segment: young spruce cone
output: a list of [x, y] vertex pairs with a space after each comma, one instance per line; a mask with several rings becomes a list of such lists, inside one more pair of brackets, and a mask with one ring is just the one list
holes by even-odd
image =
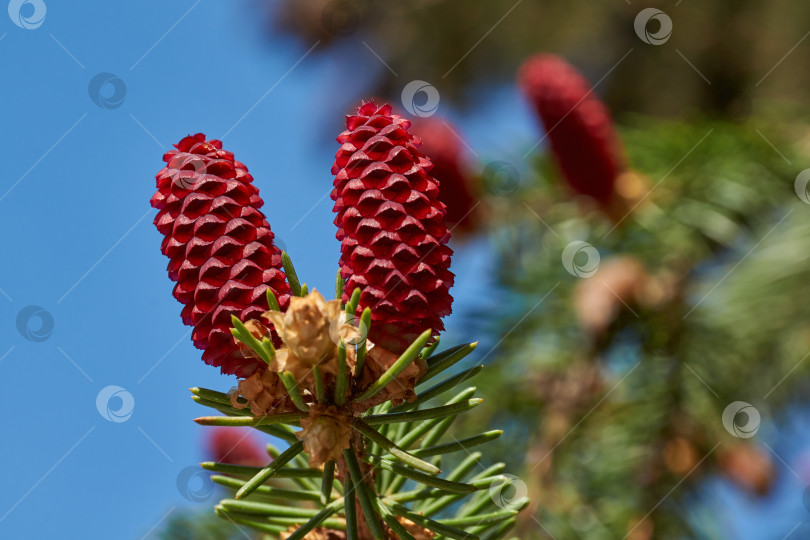
[[575, 192], [592, 197], [603, 206], [609, 205], [614, 194], [614, 185], [624, 166], [618, 137], [606, 108], [593, 92], [586, 80], [565, 60], [555, 55], [539, 54], [528, 59], [519, 70], [519, 85], [538, 115], [545, 128], [550, 147], [567, 182]]
[[260, 366], [261, 360], [243, 357], [230, 332], [232, 314], [243, 320], [258, 318], [267, 308], [266, 289], [271, 288], [283, 310], [289, 302], [290, 290], [283, 273], [280, 252], [273, 244], [274, 236], [264, 215], [260, 210], [263, 202], [246, 167], [235, 159], [232, 153], [222, 150], [221, 140], [205, 140], [203, 133], [183, 138], [163, 159], [168, 165], [157, 174], [157, 191], [151, 200], [151, 205], [159, 210], [154, 222], [159, 232], [166, 236], [160, 249], [170, 260], [168, 267], [169, 277], [177, 283], [173, 291], [175, 298], [186, 306], [181, 314], [184, 323], [193, 326], [192, 340], [197, 347], [204, 350], [202, 357], [207, 364], [221, 367], [222, 373], [248, 377]]
[[434, 116], [420, 119], [413, 126], [413, 130], [422, 142], [421, 150], [432, 162], [434, 166], [431, 170], [431, 175], [440, 183], [439, 200], [446, 205], [445, 221], [452, 230], [455, 238], [473, 231], [479, 221], [477, 207], [478, 189], [471, 176], [465, 169], [467, 153], [456, 131], [447, 122]]
[[438, 182], [429, 174], [433, 164], [417, 148], [418, 140], [408, 132], [409, 121], [391, 113], [390, 105], [378, 106], [370, 102], [360, 106], [356, 115], [347, 116], [347, 129], [336, 138], [341, 144], [331, 171], [336, 175], [332, 196], [338, 229], [337, 237], [341, 242], [340, 274], [346, 281], [343, 300], [347, 301], [354, 288], [362, 288], [359, 310], [371, 306], [373, 318], [369, 337], [375, 343], [396, 353], [402, 352], [423, 330], [431, 329], [437, 332], [444, 329], [441, 318], [451, 312], [452, 297], [448, 294], [454, 277], [449, 268], [452, 250], [446, 246], [450, 233], [444, 222], [445, 205], [440, 202]]

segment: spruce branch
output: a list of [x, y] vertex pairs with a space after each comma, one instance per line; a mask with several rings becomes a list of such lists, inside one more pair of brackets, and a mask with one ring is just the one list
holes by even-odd
[[[290, 372], [279, 372], [279, 382], [294, 409], [258, 416], [249, 412], [250, 400], [203, 388], [192, 388], [194, 400], [222, 412], [224, 416], [204, 416], [195, 420], [202, 425], [225, 425], [264, 430], [274, 428], [297, 440], [282, 452], [268, 445], [271, 461], [265, 468], [207, 462], [201, 466], [214, 473], [213, 482], [234, 493], [216, 506], [217, 515], [274, 536], [284, 534], [286, 538], [305, 538], [315, 530], [341, 531], [348, 538], [414, 538], [417, 530], [450, 538], [479, 538], [478, 533], [514, 520], [516, 509], [501, 510], [489, 496], [480, 497], [453, 516], [446, 515], [453, 504], [478, 491], [482, 493], [508, 480], [499, 474], [503, 465], [486, 468], [481, 474], [472, 474], [484, 455], [468, 449], [498, 438], [500, 431], [491, 431], [441, 443], [441, 439], [455, 419], [476, 409], [483, 400], [473, 397], [476, 388], [470, 387], [442, 400], [444, 394], [481, 372], [480, 366], [464, 370], [414, 395], [412, 402], [395, 407], [389, 399], [369, 406], [369, 400], [379, 396], [421, 357], [431, 333], [426, 331], [379, 373], [371, 384], [358, 386], [359, 374], [349, 366], [348, 355], [342, 340], [335, 346], [334, 370], [317, 364], [308, 376], [295, 381]], [[337, 457], [313, 468], [306, 437], [325, 429], [339, 429], [343, 421], [351, 433], [349, 445]], [[420, 380], [432, 369], [438, 374], [474, 350], [474, 343], [433, 354], [432, 362], [423, 364]], [[468, 454], [443, 478], [438, 464], [442, 456], [466, 450]], [[408, 492], [401, 489], [409, 480], [419, 487]]]

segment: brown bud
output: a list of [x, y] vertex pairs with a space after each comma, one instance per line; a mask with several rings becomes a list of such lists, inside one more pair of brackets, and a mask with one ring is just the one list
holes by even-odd
[[604, 332], [622, 310], [638, 303], [648, 277], [645, 269], [641, 262], [631, 256], [610, 258], [601, 265], [595, 274], [579, 283], [574, 294], [574, 307], [582, 327], [588, 332], [598, 335]]
[[269, 369], [264, 369], [238, 382], [238, 391], [230, 394], [232, 406], [242, 410], [245, 406], [237, 402], [238, 394], [242, 396], [247, 400], [253, 416], [261, 416], [283, 411], [294, 410], [293, 406], [286, 390], [277, 373]]
[[322, 296], [314, 290], [305, 297], [292, 297], [287, 311], [283, 313], [276, 311], [269, 311], [265, 315], [275, 326], [282, 340], [292, 356], [300, 363], [313, 366], [331, 353], [335, 346], [330, 336], [329, 330], [331, 321], [337, 317], [340, 311], [340, 303], [336, 300], [326, 302]]
[[320, 468], [328, 461], [341, 459], [342, 450], [350, 448], [350, 442], [351, 432], [349, 415], [334, 406], [312, 405], [309, 410], [310, 417], [301, 420], [302, 431], [298, 432], [297, 437], [304, 442], [304, 449], [309, 456], [309, 465], [313, 468]]
[[699, 457], [696, 449], [693, 443], [687, 439], [682, 437], [676, 437], [666, 442], [663, 451], [663, 461], [668, 470], [674, 474], [679, 475], [686, 475], [698, 463]]
[[[406, 401], [410, 402], [415, 400], [416, 396], [414, 389], [418, 381], [427, 370], [426, 363], [420, 358], [412, 363], [390, 383], [386, 386], [384, 390], [374, 398], [374, 403], [380, 403], [390, 399], [395, 406], [401, 404]], [[382, 347], [368, 342], [368, 352], [364, 372], [362, 376], [362, 386], [367, 386], [375, 381], [399, 359], [398, 355]]]
[[[339, 300], [325, 301], [318, 291], [314, 290], [305, 297], [292, 297], [287, 312], [269, 311], [264, 314], [273, 324], [282, 341], [282, 346], [277, 349], [275, 364], [271, 369], [278, 372], [290, 371], [299, 384], [309, 388], [314, 381], [312, 373], [313, 367], [318, 366], [322, 373], [337, 375], [337, 365], [338, 345], [341, 338], [346, 343], [357, 343], [360, 339], [360, 331], [347, 321]], [[355, 347], [346, 346], [348, 368], [352, 370], [356, 362]]]
[[732, 482], [744, 489], [762, 496], [770, 492], [775, 476], [775, 470], [773, 462], [769, 454], [757, 446], [746, 444], [739, 444], [723, 452], [719, 457], [720, 466]]

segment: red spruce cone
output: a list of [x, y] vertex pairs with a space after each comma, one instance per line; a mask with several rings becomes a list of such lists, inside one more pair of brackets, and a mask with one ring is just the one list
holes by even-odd
[[217, 426], [207, 432], [207, 449], [209, 457], [215, 462], [258, 467], [265, 467], [271, 459], [262, 446], [254, 437], [251, 430], [246, 430], [235, 427]]
[[422, 142], [421, 150], [432, 162], [434, 166], [430, 173], [439, 183], [439, 200], [446, 205], [445, 221], [455, 237], [474, 231], [476, 224], [476, 208], [477, 190], [470, 176], [465, 171], [465, 157], [466, 151], [458, 135], [450, 125], [434, 116], [421, 119], [414, 123], [413, 130]]
[[172, 295], [185, 306], [181, 314], [184, 323], [195, 327], [191, 337], [196, 347], [204, 350], [202, 357], [207, 364], [221, 367], [222, 373], [248, 377], [260, 366], [260, 360], [243, 357], [229, 330], [233, 314], [243, 321], [258, 318], [267, 310], [266, 288], [273, 289], [283, 310], [289, 302], [290, 290], [283, 272], [280, 251], [273, 243], [274, 236], [264, 215], [260, 210], [263, 202], [246, 167], [234, 159], [233, 153], [222, 150], [221, 140], [208, 140], [200, 133], [183, 139], [162, 157], [168, 165], [156, 175], [158, 189], [150, 203], [159, 210], [154, 222], [159, 232], [165, 235], [160, 251], [170, 259], [168, 270], [170, 279], [177, 282]]
[[528, 59], [521, 68], [519, 74], [519, 85], [536, 111], [545, 127], [551, 149], [568, 184], [577, 192], [594, 198], [602, 205], [610, 204], [617, 178], [624, 168], [619, 140], [606, 107], [591, 90], [586, 80], [565, 60], [555, 55], [539, 54]]
[[451, 313], [452, 298], [449, 293], [454, 277], [449, 268], [452, 250], [446, 246], [450, 233], [444, 222], [445, 205], [439, 201], [439, 182], [429, 174], [433, 163], [418, 150], [419, 140], [408, 132], [409, 121], [391, 113], [390, 105], [378, 106], [371, 102], [359, 106], [357, 115], [347, 116], [347, 128], [336, 140], [341, 143], [331, 172], [336, 175], [332, 196], [338, 229], [337, 239], [341, 241], [340, 275], [347, 280], [342, 300], [347, 301], [355, 287], [363, 289], [358, 312], [367, 306], [372, 308], [372, 323], [369, 338], [376, 344], [397, 353], [402, 352], [423, 330], [432, 329], [436, 333], [444, 328], [441, 318]]

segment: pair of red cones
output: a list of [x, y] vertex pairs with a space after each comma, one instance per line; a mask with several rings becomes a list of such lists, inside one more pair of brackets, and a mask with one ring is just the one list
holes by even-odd
[[[432, 162], [418, 150], [419, 140], [408, 132], [410, 122], [392, 113], [389, 105], [377, 106], [373, 102], [361, 104], [356, 115], [347, 116], [347, 129], [337, 137], [340, 144], [333, 167], [337, 237], [341, 242], [340, 273], [345, 282], [344, 303], [355, 288], [362, 289], [358, 312], [369, 306], [372, 310], [371, 341], [398, 354], [424, 330], [443, 331], [442, 318], [451, 312], [453, 274], [449, 270], [452, 251], [446, 244], [450, 236], [445, 220], [445, 205], [439, 201], [439, 184], [431, 174]], [[261, 366], [257, 360], [243, 357], [230, 332], [232, 314], [243, 320], [260, 317], [266, 309], [266, 289], [272, 289], [283, 311], [287, 307], [291, 293], [269, 223], [260, 209], [264, 205], [246, 167], [221, 147], [221, 142], [199, 134], [183, 138], [163, 159], [168, 165], [157, 174], [157, 191], [150, 203], [159, 210], [154, 223], [165, 237], [161, 250], [170, 260], [167, 272], [176, 283], [173, 294], [183, 305], [183, 322], [194, 327], [192, 339], [208, 364], [220, 367], [223, 373], [246, 377]]]
[[[340, 272], [345, 281], [343, 302], [357, 286], [363, 291], [357, 313], [369, 306], [373, 311], [370, 340], [396, 353], [401, 351], [425, 329], [443, 330], [442, 318], [451, 312], [453, 274], [449, 270], [451, 254], [447, 222], [465, 229], [475, 202], [462, 169], [462, 150], [452, 129], [433, 118], [422, 126], [437, 167], [419, 150], [420, 140], [409, 132], [410, 122], [371, 101], [360, 106], [356, 114], [347, 117], [347, 129], [337, 137], [340, 146], [331, 172], [336, 176], [332, 196], [341, 245]], [[194, 327], [192, 339], [208, 364], [221, 367], [223, 373], [246, 377], [261, 366], [256, 360], [243, 357], [229, 332], [232, 314], [243, 320], [258, 318], [266, 309], [265, 290], [272, 289], [284, 311], [291, 294], [270, 226], [261, 210], [263, 203], [247, 167], [222, 148], [222, 143], [199, 134], [183, 138], [163, 159], [168, 164], [157, 174], [157, 191], [150, 203], [159, 210], [154, 224], [165, 237], [161, 250], [170, 260], [167, 271], [176, 284], [173, 295], [183, 304], [182, 321]], [[577, 71], [558, 56], [540, 55], [530, 58], [520, 70], [519, 85], [537, 112], [564, 178], [574, 191], [591, 197], [604, 207], [609, 206], [623, 163], [617, 136], [607, 111]]]

